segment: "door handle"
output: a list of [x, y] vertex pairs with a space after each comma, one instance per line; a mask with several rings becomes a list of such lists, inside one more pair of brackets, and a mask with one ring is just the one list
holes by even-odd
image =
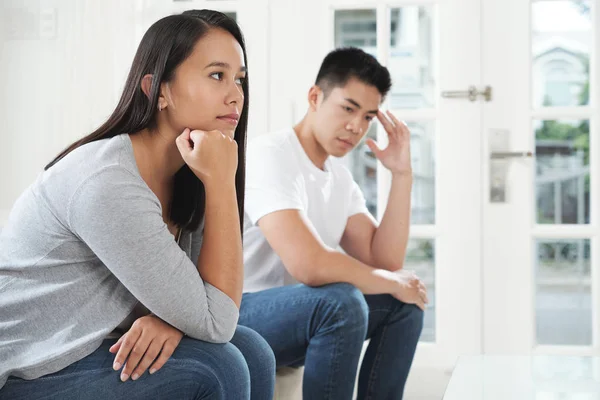
[[482, 96], [485, 100], [487, 102], [491, 101], [492, 97], [492, 88], [489, 86], [485, 86], [483, 91], [479, 91], [474, 85], [468, 87], [468, 91], [443, 91], [440, 95], [444, 98], [467, 98], [472, 102], [476, 101], [478, 96]]
[[516, 159], [532, 159], [536, 154], [532, 151], [510, 151], [510, 131], [505, 129], [491, 129], [489, 132], [489, 181], [489, 198], [491, 203], [505, 203], [507, 200], [507, 181], [508, 173], [511, 163], [510, 161]]
[[529, 151], [523, 151], [519, 152], [491, 152], [490, 154], [490, 158], [493, 159], [498, 159], [519, 158], [525, 158], [534, 157], [534, 156], [533, 152]]

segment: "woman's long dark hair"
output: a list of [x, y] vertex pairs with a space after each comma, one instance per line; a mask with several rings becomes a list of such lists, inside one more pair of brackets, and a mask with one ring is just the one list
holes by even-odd
[[[124, 133], [135, 133], [147, 128], [151, 129], [155, 127], [160, 85], [173, 79], [175, 70], [191, 53], [198, 40], [214, 28], [219, 28], [227, 31], [237, 40], [243, 51], [244, 61], [247, 66], [247, 59], [244, 39], [240, 29], [235, 21], [222, 13], [210, 10], [190, 10], [178, 15], [174, 15], [163, 18], [152, 25], [141, 40], [119, 102], [112, 114], [105, 123], [92, 133], [69, 146], [44, 168], [47, 170], [76, 148], [91, 142], [112, 137]], [[181, 228], [189, 230], [196, 230], [204, 217], [205, 205], [205, 194], [204, 185], [185, 164], [176, 174], [169, 218]], [[247, 129], [249, 97], [248, 79], [243, 79], [243, 88], [245, 99], [234, 138], [238, 146], [238, 167], [235, 179], [240, 222], [243, 227], [244, 207], [246, 134]], [[141, 80], [147, 74], [153, 74], [153, 79], [149, 97], [145, 95], [141, 89]]]

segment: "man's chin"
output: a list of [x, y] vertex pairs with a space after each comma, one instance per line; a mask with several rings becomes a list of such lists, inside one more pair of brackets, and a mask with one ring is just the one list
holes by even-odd
[[354, 149], [344, 150], [336, 149], [336, 150], [329, 152], [329, 155], [336, 158], [342, 158], [351, 152]]

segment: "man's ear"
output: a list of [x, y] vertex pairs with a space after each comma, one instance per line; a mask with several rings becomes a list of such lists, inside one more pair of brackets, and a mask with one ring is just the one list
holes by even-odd
[[313, 85], [309, 90], [308, 95], [309, 109], [312, 111], [316, 111], [316, 110], [321, 102], [322, 102], [324, 94], [323, 90], [318, 86], [317, 85]]

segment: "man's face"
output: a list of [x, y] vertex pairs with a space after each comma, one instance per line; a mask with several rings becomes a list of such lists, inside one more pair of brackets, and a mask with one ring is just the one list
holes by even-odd
[[333, 88], [326, 97], [320, 91], [315, 109], [315, 119], [314, 130], [317, 140], [323, 149], [330, 155], [336, 157], [343, 157], [359, 143], [367, 132], [371, 122], [376, 116], [377, 111], [382, 101], [382, 96], [376, 87], [367, 84], [355, 79], [350, 79], [344, 87]]

